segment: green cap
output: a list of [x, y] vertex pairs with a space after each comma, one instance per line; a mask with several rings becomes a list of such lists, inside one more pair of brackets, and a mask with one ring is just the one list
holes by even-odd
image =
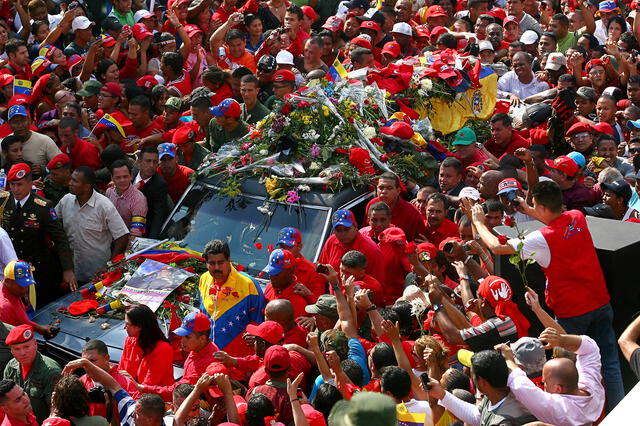
[[99, 93], [103, 85], [99, 81], [95, 80], [89, 80], [83, 84], [83, 88], [77, 92], [77, 95], [86, 97], [96, 95]]
[[458, 131], [452, 144], [453, 145], [469, 145], [477, 141], [476, 135], [474, 131], [468, 127], [464, 127]]
[[341, 400], [334, 405], [328, 418], [328, 426], [386, 426], [397, 425], [396, 402], [388, 395], [375, 392], [359, 392], [352, 397], [350, 401]]
[[310, 314], [320, 314], [327, 317], [331, 319], [338, 319], [336, 299], [334, 295], [324, 294], [320, 295], [315, 304], [306, 306], [305, 311]]
[[163, 106], [167, 106], [179, 111], [182, 109], [182, 99], [177, 97], [170, 97]]

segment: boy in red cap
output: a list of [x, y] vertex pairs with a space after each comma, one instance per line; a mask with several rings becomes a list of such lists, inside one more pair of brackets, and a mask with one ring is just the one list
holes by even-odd
[[268, 109], [273, 109], [275, 101], [285, 99], [289, 96], [288, 95], [294, 92], [296, 84], [296, 79], [295, 75], [292, 71], [285, 69], [280, 69], [272, 76], [273, 90], [273, 95], [266, 100], [265, 105]]
[[268, 348], [265, 353], [264, 360], [265, 370], [270, 377], [266, 384], [257, 386], [248, 390], [247, 395], [264, 394], [272, 403], [277, 414], [277, 420], [285, 424], [288, 424], [293, 421], [293, 415], [291, 405], [287, 391], [286, 380], [287, 382], [288, 372], [291, 366], [291, 359], [288, 351], [283, 346], [275, 345]]
[[30, 400], [33, 411], [39, 422], [49, 417], [51, 406], [51, 400], [54, 386], [61, 374], [61, 369], [55, 361], [39, 353], [37, 343], [34, 337], [34, 328], [28, 324], [23, 324], [12, 329], [6, 339], [6, 343], [9, 347], [14, 358], [10, 360], [5, 369], [4, 374], [5, 379], [11, 380], [24, 389]]
[[241, 106], [237, 101], [231, 98], [226, 98], [218, 105], [209, 109], [215, 120], [211, 120], [204, 143], [206, 148], [215, 153], [224, 145], [235, 140], [239, 139], [248, 133], [248, 125], [240, 119], [241, 115]]

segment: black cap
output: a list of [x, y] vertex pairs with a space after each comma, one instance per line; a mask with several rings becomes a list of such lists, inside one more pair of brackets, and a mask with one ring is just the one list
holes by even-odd
[[584, 207], [585, 214], [591, 216], [599, 217], [604, 218], [613, 219], [613, 213], [612, 209], [609, 205], [605, 204], [597, 204], [591, 207]]
[[110, 31], [117, 32], [122, 30], [123, 26], [118, 19], [114, 16], [107, 16], [103, 22], [102, 23], [102, 27], [104, 32], [108, 32]]
[[550, 117], [552, 113], [552, 109], [550, 105], [543, 103], [536, 103], [526, 107], [526, 114], [529, 119], [536, 125], [543, 123]]
[[626, 181], [622, 180], [617, 180], [610, 183], [601, 183], [601, 188], [604, 190], [609, 190], [616, 194], [624, 199], [625, 204], [628, 203], [632, 196], [632, 191], [630, 185]]
[[275, 57], [271, 55], [263, 55], [259, 60], [257, 64], [257, 68], [262, 70], [266, 72], [272, 72], [276, 70], [277, 64]]
[[369, 0], [352, 0], [345, 3], [345, 7], [348, 9], [359, 8], [368, 9], [370, 8], [370, 4]]

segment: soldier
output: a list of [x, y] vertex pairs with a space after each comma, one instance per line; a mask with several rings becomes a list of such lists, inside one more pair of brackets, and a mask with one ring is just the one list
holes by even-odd
[[[58, 298], [63, 293], [60, 285], [61, 281], [68, 283], [72, 291], [77, 290], [77, 283], [73, 270], [73, 256], [67, 236], [52, 204], [48, 201], [31, 192], [32, 185], [31, 168], [22, 162], [13, 166], [7, 175], [7, 179], [12, 193], [0, 192], [0, 204], [2, 227], [7, 231], [13, 242], [18, 258], [28, 261], [35, 267], [34, 277], [39, 284], [36, 289], [38, 304], [41, 306]], [[60, 272], [60, 265], [62, 265], [62, 278]], [[49, 241], [53, 242], [54, 248], [50, 245]], [[57, 253], [58, 260], [53, 252]]]
[[[7, 337], [6, 342], [14, 356], [5, 367], [4, 374], [4, 379], [11, 380], [21, 387], [28, 396], [39, 424], [50, 415], [51, 400], [54, 387], [61, 374], [61, 368], [54, 360], [41, 354], [38, 350], [37, 342], [34, 338], [34, 328], [28, 324], [23, 324], [12, 329]], [[22, 372], [27, 372], [25, 376]]]
[[69, 193], [69, 183], [71, 175], [71, 161], [67, 154], [62, 153], [55, 156], [47, 165], [50, 173], [44, 180], [44, 186], [43, 191], [47, 199], [55, 206], [61, 200], [63, 196]]

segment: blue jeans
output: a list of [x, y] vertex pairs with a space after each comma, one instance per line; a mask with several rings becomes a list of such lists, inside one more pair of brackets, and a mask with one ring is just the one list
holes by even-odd
[[562, 318], [557, 319], [561, 326], [570, 334], [587, 335], [593, 339], [597, 344], [600, 350], [607, 402], [607, 412], [610, 412], [624, 397], [624, 391], [618, 356], [618, 347], [612, 324], [613, 318], [613, 311], [611, 306], [608, 302], [606, 305], [585, 314], [576, 317]]

